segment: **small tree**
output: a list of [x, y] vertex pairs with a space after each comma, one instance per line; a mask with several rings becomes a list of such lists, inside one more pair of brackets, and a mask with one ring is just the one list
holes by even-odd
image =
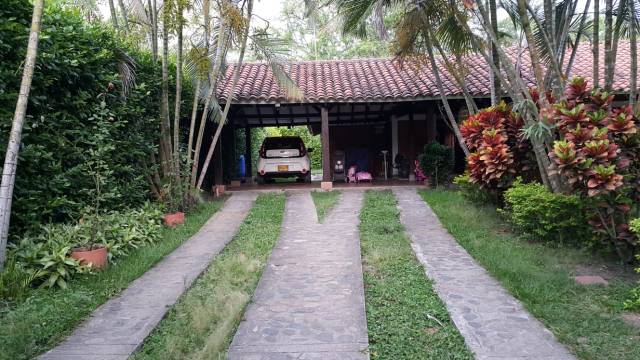
[[22, 79], [11, 131], [2, 172], [2, 178], [0, 186], [0, 271], [2, 271], [5, 261], [11, 211], [11, 206], [16, 175], [18, 156], [30, 89], [33, 76], [37, 53], [42, 14], [44, 7], [44, 0], [35, 0], [32, 21]]
[[446, 182], [450, 177], [453, 169], [454, 161], [452, 149], [435, 141], [424, 146], [423, 153], [419, 155], [419, 162], [424, 172], [429, 176], [431, 183], [437, 187], [441, 183]]

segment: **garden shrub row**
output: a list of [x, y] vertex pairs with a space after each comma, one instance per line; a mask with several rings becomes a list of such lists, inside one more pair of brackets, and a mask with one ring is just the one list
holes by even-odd
[[9, 301], [19, 300], [29, 287], [37, 286], [66, 288], [67, 284], [76, 274], [92, 272], [91, 266], [84, 265], [70, 256], [71, 250], [94, 244], [107, 248], [111, 262], [128, 255], [132, 250], [154, 243], [158, 240], [162, 227], [161, 223], [162, 213], [158, 207], [148, 203], [143, 207], [137, 209], [111, 212], [96, 216], [86, 216], [74, 224], [47, 224], [25, 234], [20, 241], [11, 245], [6, 269], [0, 275], [0, 298]]

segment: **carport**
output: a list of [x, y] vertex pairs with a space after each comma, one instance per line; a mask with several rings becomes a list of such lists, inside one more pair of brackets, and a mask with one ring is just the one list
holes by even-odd
[[[252, 181], [251, 159], [257, 155], [248, 151], [244, 154], [247, 166], [247, 179], [240, 179], [226, 171], [240, 154], [230, 154], [230, 149], [235, 149], [235, 130], [244, 129], [246, 149], [251, 149], [251, 130], [259, 127], [307, 125], [313, 134], [321, 134], [322, 146], [322, 187], [329, 188], [333, 180], [332, 166], [336, 150], [358, 154], [376, 179], [384, 179], [384, 169], [381, 152], [387, 151], [387, 169], [388, 179], [394, 178], [393, 161], [398, 153], [404, 155], [412, 165], [426, 143], [437, 141], [456, 149], [460, 167], [464, 164], [452, 132], [444, 118], [444, 113], [432, 74], [427, 67], [404, 66], [392, 59], [360, 59], [294, 62], [285, 69], [304, 94], [303, 100], [291, 101], [278, 85], [270, 65], [266, 63], [248, 63], [243, 65], [228, 122], [222, 135], [222, 152], [217, 149], [211, 183], [217, 185], [238, 184], [238, 180]], [[488, 102], [489, 80], [486, 73], [467, 74], [469, 90], [481, 104]], [[466, 110], [461, 92], [443, 71], [442, 77], [446, 80], [449, 101], [455, 114], [462, 117]], [[231, 64], [218, 91], [218, 97], [224, 103], [230, 89], [233, 68]]]

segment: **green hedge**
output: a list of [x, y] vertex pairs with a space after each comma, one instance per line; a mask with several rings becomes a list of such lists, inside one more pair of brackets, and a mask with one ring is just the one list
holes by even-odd
[[[106, 186], [114, 194], [103, 206], [110, 210], [142, 205], [150, 196], [146, 178], [148, 155], [155, 150], [159, 130], [158, 109], [158, 94], [161, 79], [159, 69], [149, 54], [122, 43], [113, 31], [99, 22], [87, 23], [75, 12], [59, 9], [54, 5], [46, 8], [43, 18], [40, 45], [27, 112], [16, 182], [11, 223], [13, 240], [26, 230], [38, 228], [41, 223], [70, 221], [79, 217], [84, 207], [90, 203], [93, 180], [87, 167], [90, 157], [90, 150], [95, 147], [96, 113], [102, 100], [106, 101], [109, 118], [108, 137], [101, 144], [109, 149], [106, 160], [111, 175]], [[20, 82], [21, 67], [25, 56], [32, 6], [28, 0], [4, 0], [0, 10], [0, 107], [0, 152], [4, 154]], [[135, 61], [136, 84], [125, 99], [118, 66], [127, 56]], [[186, 100], [182, 114], [188, 116], [190, 106]], [[191, 99], [188, 85], [182, 98]], [[112, 83], [112, 90], [107, 92]]]
[[591, 233], [585, 215], [584, 207], [578, 196], [552, 193], [544, 185], [537, 183], [531, 183], [525, 184], [518, 180], [511, 188], [504, 193], [505, 208], [501, 211], [519, 231], [545, 242], [569, 243], [591, 238]]

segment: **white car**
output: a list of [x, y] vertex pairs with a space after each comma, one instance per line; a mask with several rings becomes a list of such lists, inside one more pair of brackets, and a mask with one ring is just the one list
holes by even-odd
[[313, 150], [311, 148], [307, 149], [304, 144], [303, 140], [299, 137], [293, 136], [287, 136], [283, 137], [269, 137], [265, 138], [260, 149], [258, 164], [257, 169], [258, 173], [257, 180], [259, 184], [272, 182], [274, 178], [292, 177], [296, 177], [298, 181], [311, 182], [311, 162], [308, 154]]

